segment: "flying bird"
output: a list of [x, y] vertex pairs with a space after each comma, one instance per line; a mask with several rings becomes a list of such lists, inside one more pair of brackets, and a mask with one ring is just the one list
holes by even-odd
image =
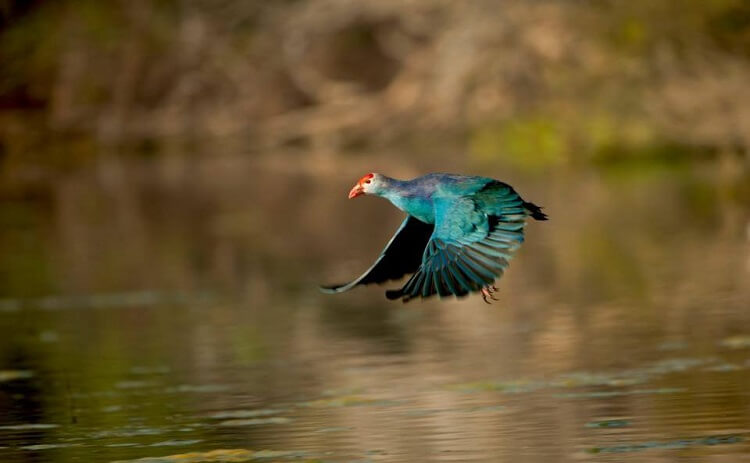
[[385, 291], [387, 299], [400, 299], [406, 302], [417, 297], [426, 298], [434, 295], [459, 297], [478, 292], [488, 304], [494, 298], [494, 281], [502, 275], [514, 253], [524, 240], [524, 227], [529, 216], [537, 220], [547, 220], [547, 215], [535, 204], [524, 201], [510, 185], [490, 178], [440, 173], [434, 173], [410, 180], [399, 180], [376, 173], [368, 173], [357, 182], [348, 194], [349, 200], [365, 194], [384, 197], [408, 215], [372, 266], [355, 280], [345, 284], [321, 287], [322, 292], [341, 293], [358, 286], [398, 279], [407, 274], [413, 274], [401, 289]]

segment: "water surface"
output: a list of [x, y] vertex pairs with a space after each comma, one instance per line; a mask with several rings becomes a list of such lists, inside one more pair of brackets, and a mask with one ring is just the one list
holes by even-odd
[[500, 302], [487, 306], [480, 299], [395, 303], [385, 300], [382, 287], [371, 287], [336, 296], [318, 294], [315, 284], [343, 280], [366, 268], [402, 218], [387, 203], [370, 198], [346, 201], [347, 188], [362, 172], [354, 166], [289, 169], [289, 160], [264, 165], [229, 157], [179, 166], [145, 163], [102, 165], [98, 170], [73, 173], [36, 192], [9, 196], [0, 202], [0, 335], [0, 459], [4, 462], [53, 461], [324, 461], [328, 462], [403, 461], [673, 461], [750, 462], [750, 235], [748, 208], [712, 169], [701, 166], [669, 168], [648, 173], [600, 170], [532, 176], [486, 172], [512, 182], [529, 200], [545, 205], [552, 220], [529, 225], [527, 242], [500, 283]]

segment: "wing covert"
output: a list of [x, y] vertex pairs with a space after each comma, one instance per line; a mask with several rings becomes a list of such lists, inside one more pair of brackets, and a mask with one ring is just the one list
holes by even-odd
[[508, 185], [496, 181], [473, 195], [435, 200], [436, 222], [434, 231], [425, 249], [420, 267], [401, 289], [387, 292], [387, 298], [407, 301], [416, 297], [425, 298], [434, 295], [442, 297], [451, 295], [462, 296], [479, 291], [484, 287], [490, 285], [503, 274], [515, 252], [524, 240], [524, 229], [528, 213], [520, 196]]

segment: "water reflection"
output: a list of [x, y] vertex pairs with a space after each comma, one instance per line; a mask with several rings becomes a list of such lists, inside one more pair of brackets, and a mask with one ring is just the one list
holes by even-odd
[[[728, 187], [711, 170], [666, 170], [645, 175], [600, 171], [537, 177], [487, 172], [515, 183], [524, 195], [547, 206], [552, 221], [530, 226], [528, 242], [500, 284], [502, 302], [488, 307], [479, 299], [402, 304], [387, 302], [380, 287], [366, 288], [337, 297], [318, 294], [315, 284], [362, 271], [401, 219], [384, 201], [347, 202], [345, 189], [360, 172], [357, 165], [290, 172], [281, 166], [234, 158], [204, 159], [168, 182], [154, 165], [116, 163], [98, 171], [75, 174], [51, 186], [45, 194], [8, 197], [0, 202], [2, 261], [0, 265], [0, 453], [3, 461], [273, 461], [517, 461], [665, 461], [689, 455], [707, 461], [738, 458], [749, 451], [750, 279], [747, 205], [721, 192]], [[406, 178], [414, 172], [389, 172]]]

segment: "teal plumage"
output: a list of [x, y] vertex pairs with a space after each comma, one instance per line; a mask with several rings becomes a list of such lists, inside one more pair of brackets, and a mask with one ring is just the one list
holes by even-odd
[[431, 174], [408, 181], [397, 180], [378, 174], [368, 174], [357, 183], [350, 193], [350, 199], [365, 193], [384, 197], [409, 215], [371, 268], [357, 279], [347, 284], [321, 288], [326, 292], [333, 293], [342, 292], [361, 284], [379, 283], [414, 273], [401, 289], [386, 291], [387, 298], [407, 301], [417, 297], [444, 296], [464, 296], [472, 292], [481, 292], [485, 300], [492, 294], [494, 281], [502, 275], [514, 253], [523, 242], [526, 219], [530, 216], [538, 220], [546, 220], [547, 216], [533, 203], [525, 202], [511, 186], [491, 178], [444, 174]]

